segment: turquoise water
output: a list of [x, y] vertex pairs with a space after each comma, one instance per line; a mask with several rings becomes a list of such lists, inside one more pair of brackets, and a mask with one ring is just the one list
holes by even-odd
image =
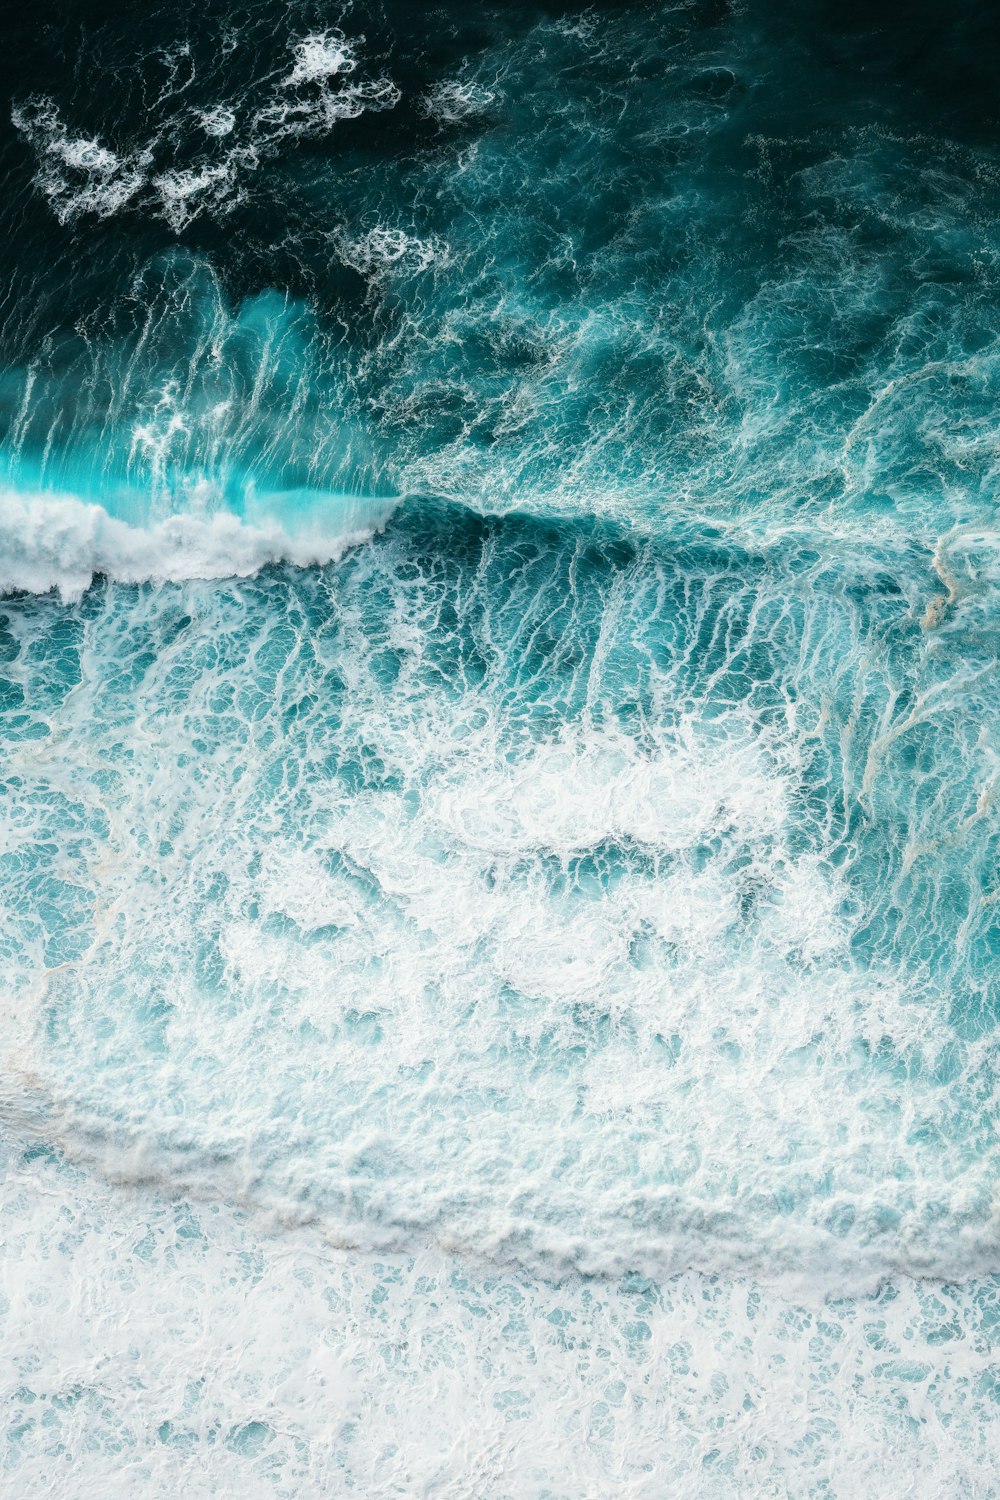
[[255, 5], [206, 17], [181, 5], [116, 19], [92, 6], [8, 23], [4, 302], [0, 332], [0, 952], [4, 1469], [16, 1495], [566, 1497], [995, 1495], [1000, 1445], [997, 1056], [1000, 859], [997, 639], [998, 157], [989, 24], [957, 13], [876, 26], [862, 11], [698, 5], [444, 9]]

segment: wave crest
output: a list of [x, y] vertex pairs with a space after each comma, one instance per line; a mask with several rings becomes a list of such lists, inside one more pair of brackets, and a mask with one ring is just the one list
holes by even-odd
[[69, 496], [29, 495], [0, 491], [0, 593], [57, 591], [66, 602], [78, 599], [101, 574], [129, 583], [249, 576], [268, 564], [285, 561], [301, 566], [334, 562], [350, 547], [366, 540], [385, 524], [394, 502], [335, 496], [322, 521], [292, 530], [278, 519], [263, 519], [257, 524], [227, 511], [176, 514], [138, 526], [110, 514], [104, 507]]

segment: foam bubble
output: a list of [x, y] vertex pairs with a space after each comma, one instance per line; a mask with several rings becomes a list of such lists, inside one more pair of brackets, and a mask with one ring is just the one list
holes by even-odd
[[283, 81], [285, 88], [295, 88], [308, 83], [325, 83], [333, 77], [354, 72], [357, 67], [357, 57], [352, 47], [341, 33], [337, 32], [310, 33], [294, 45], [294, 65], [291, 72]]
[[134, 200], [143, 188], [151, 156], [147, 149], [123, 157], [94, 138], [71, 136], [52, 100], [36, 98], [12, 109], [12, 122], [36, 149], [40, 163], [36, 184], [48, 200], [61, 223], [71, 222], [89, 212], [103, 219], [112, 216]]
[[214, 137], [225, 137], [233, 132], [236, 122], [236, 113], [229, 107], [221, 104], [200, 112], [198, 118], [201, 126], [205, 133]]
[[237, 112], [227, 103], [193, 111], [201, 130], [213, 140], [234, 139], [233, 147], [222, 160], [179, 161], [165, 169], [154, 166], [178, 136], [178, 118], [190, 117], [189, 112], [162, 118], [157, 128], [129, 152], [116, 152], [95, 137], [73, 135], [52, 99], [38, 95], [12, 107], [12, 124], [34, 149], [40, 162], [35, 182], [62, 223], [74, 222], [89, 214], [105, 219], [129, 207], [147, 207], [164, 218], [174, 233], [181, 233], [198, 213], [230, 211], [242, 196], [242, 182], [285, 142], [330, 131], [338, 121], [356, 118], [367, 111], [393, 109], [401, 97], [399, 88], [388, 78], [350, 80], [360, 64], [356, 49], [339, 32], [312, 33], [292, 44], [294, 62], [290, 72], [276, 82], [271, 78], [263, 102], [247, 114], [241, 129], [237, 127]]

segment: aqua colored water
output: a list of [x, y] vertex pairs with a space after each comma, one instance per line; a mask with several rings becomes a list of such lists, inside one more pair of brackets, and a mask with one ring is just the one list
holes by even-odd
[[668, 1497], [995, 1497], [1000, 1460], [1000, 827], [1000, 530], [1000, 112], [993, 96], [998, 25], [969, 6], [889, 17], [828, 5], [334, 6], [250, 0], [239, 6], [38, 6], [3, 19], [3, 221], [0, 249], [0, 1195], [0, 1466], [14, 1496], [448, 1497], [452, 1500], [664, 1500]]

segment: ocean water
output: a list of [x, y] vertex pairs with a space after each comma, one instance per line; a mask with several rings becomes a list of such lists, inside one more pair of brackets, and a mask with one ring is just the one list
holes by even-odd
[[673, 1500], [677, 1497], [991, 1497], [1000, 1494], [1000, 672], [1000, 110], [994, 92], [999, 26], [980, 8], [919, 6], [895, 20], [855, 4], [323, 5], [293, 0], [129, 8], [76, 1], [8, 14], [2, 24], [0, 312], [0, 1460], [5, 1493], [20, 1497], [426, 1497], [432, 1500]]

